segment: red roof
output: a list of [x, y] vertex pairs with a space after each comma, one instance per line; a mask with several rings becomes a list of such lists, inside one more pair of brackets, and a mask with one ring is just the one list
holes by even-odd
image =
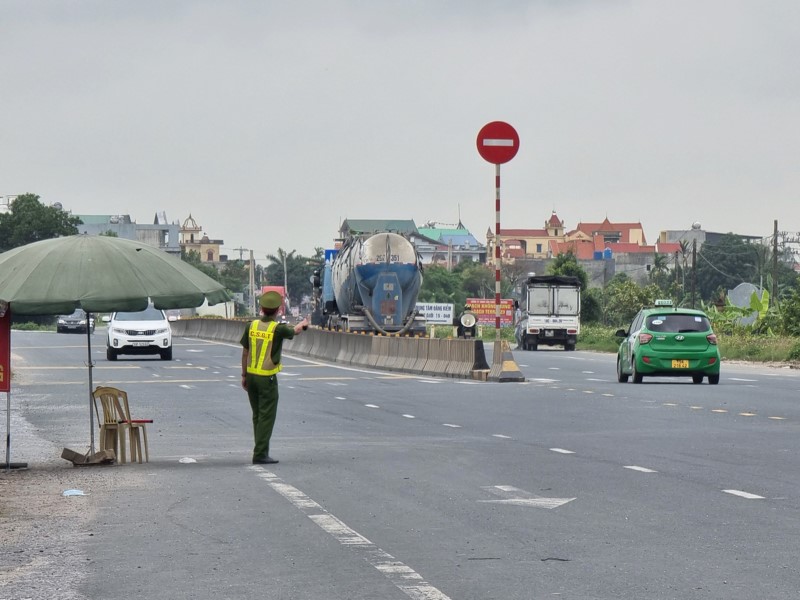
[[558, 227], [562, 227], [563, 226], [563, 222], [559, 219], [555, 212], [553, 212], [550, 218], [547, 223], [550, 226]]
[[663, 254], [673, 254], [681, 251], [681, 247], [679, 243], [675, 242], [660, 242], [656, 244], [657, 252]]
[[550, 243], [552, 255], [555, 256], [571, 252], [577, 259], [584, 260], [592, 260], [594, 257], [594, 246], [591, 242], [585, 241], [573, 241], [563, 242], [551, 241]]
[[655, 253], [655, 246], [642, 246], [632, 243], [613, 243], [609, 242], [604, 245], [611, 249], [614, 254], [627, 253], [647, 253], [651, 254]]
[[522, 238], [531, 237], [549, 237], [547, 231], [544, 229], [511, 229], [501, 228], [501, 236], [513, 236]]
[[646, 243], [646, 241], [641, 223], [612, 223], [606, 218], [602, 223], [579, 223], [576, 228], [578, 230], [592, 236], [596, 233], [601, 232], [619, 232], [621, 242], [629, 242], [631, 238], [630, 233], [631, 229], [642, 230], [642, 241]]

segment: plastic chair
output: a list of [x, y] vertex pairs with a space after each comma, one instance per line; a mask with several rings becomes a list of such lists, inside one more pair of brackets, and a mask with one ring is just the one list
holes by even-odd
[[[119, 463], [126, 463], [125, 429], [128, 425], [121, 422], [125, 419], [118, 410], [118, 396], [120, 391], [115, 388], [98, 386], [92, 394], [98, 423], [100, 427], [99, 450], [113, 449]], [[102, 419], [98, 409], [98, 400], [102, 408]]]
[[142, 464], [142, 437], [144, 442], [144, 456], [145, 462], [149, 462], [149, 451], [146, 424], [153, 423], [153, 419], [134, 419], [131, 415], [127, 393], [121, 390], [117, 390], [117, 394], [115, 398], [115, 403], [117, 412], [120, 416], [120, 423], [127, 427], [129, 434], [131, 453], [131, 462], [136, 461]]

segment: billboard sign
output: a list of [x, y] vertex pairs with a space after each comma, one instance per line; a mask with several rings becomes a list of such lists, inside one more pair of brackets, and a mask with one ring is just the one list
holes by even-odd
[[[472, 312], [476, 315], [479, 324], [486, 325], [495, 325], [495, 299], [468, 298], [466, 303], [470, 305]], [[509, 299], [500, 299], [500, 322], [501, 326], [511, 326], [514, 322], [514, 311], [513, 300]]]
[[452, 325], [454, 317], [454, 305], [445, 303], [434, 303], [416, 302], [416, 309], [426, 320], [427, 324], [443, 324]]

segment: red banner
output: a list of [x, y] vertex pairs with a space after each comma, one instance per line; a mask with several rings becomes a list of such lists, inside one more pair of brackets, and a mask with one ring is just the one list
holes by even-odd
[[[470, 306], [472, 311], [476, 316], [479, 323], [485, 325], [495, 325], [496, 312], [494, 299], [490, 299], [468, 298], [466, 302]], [[513, 300], [509, 299], [500, 299], [500, 322], [501, 326], [509, 326], [513, 324], [514, 316]]]
[[10, 311], [6, 311], [4, 315], [0, 318], [0, 392], [10, 392], [11, 368], [11, 347], [10, 343], [11, 333], [11, 316]]

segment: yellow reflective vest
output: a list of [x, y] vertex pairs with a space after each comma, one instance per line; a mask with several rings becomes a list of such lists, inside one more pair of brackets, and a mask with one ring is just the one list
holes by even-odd
[[246, 373], [264, 376], [269, 376], [277, 373], [283, 368], [280, 363], [276, 365], [272, 359], [272, 353], [274, 333], [278, 323], [274, 321], [265, 322], [260, 320], [256, 320], [251, 323], [249, 330], [249, 360]]

